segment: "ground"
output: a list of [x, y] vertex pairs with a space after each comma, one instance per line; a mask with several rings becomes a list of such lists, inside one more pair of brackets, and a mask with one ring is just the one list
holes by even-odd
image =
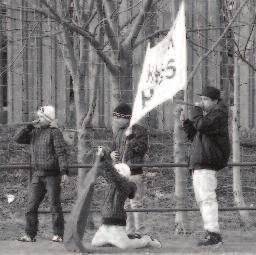
[[[189, 212], [187, 218], [189, 222], [188, 227], [188, 231], [192, 233], [186, 236], [178, 235], [174, 235], [175, 217], [175, 213], [147, 213], [145, 216], [145, 224], [149, 234], [161, 240], [163, 247], [161, 250], [153, 250], [143, 249], [135, 252], [145, 254], [155, 253], [168, 254], [256, 254], [256, 243], [255, 212], [250, 212], [251, 218], [250, 227], [244, 227], [240, 219], [238, 212], [220, 212], [220, 221], [221, 229], [223, 233], [224, 245], [218, 248], [204, 249], [196, 247], [196, 243], [203, 235], [201, 218], [198, 212]], [[40, 214], [40, 220], [39, 231], [37, 238], [37, 242], [32, 244], [22, 243], [16, 241], [16, 237], [24, 232], [24, 216], [27, 198], [28, 171], [24, 170], [5, 170], [0, 172], [1, 176], [0, 181], [1, 192], [0, 197], [1, 208], [0, 215], [0, 255], [9, 254], [63, 254], [71, 254], [66, 252], [62, 244], [56, 244], [49, 241], [52, 235], [51, 228], [51, 216], [48, 214]], [[150, 208], [174, 208], [175, 204], [174, 187], [174, 174], [172, 169], [145, 168], [144, 178], [145, 190], [144, 206]], [[27, 150], [12, 143], [10, 138], [11, 132], [6, 135], [0, 129], [0, 156], [1, 164], [19, 162], [25, 162], [28, 158]], [[168, 162], [172, 161], [172, 136], [151, 137], [148, 160], [152, 162]], [[230, 207], [234, 206], [233, 200], [232, 183], [232, 170], [228, 168], [218, 174], [219, 187], [217, 193], [220, 207]], [[254, 168], [250, 167], [242, 169], [242, 182], [244, 190], [244, 195], [246, 203], [252, 207], [256, 205], [255, 186], [256, 181], [255, 178]], [[62, 201], [64, 210], [70, 210], [76, 197], [76, 178], [74, 175], [65, 187], [62, 194]], [[97, 184], [92, 207], [99, 210], [104, 193], [104, 182], [101, 178]], [[89, 245], [91, 239], [100, 223], [100, 215], [97, 213], [93, 213], [93, 217], [94, 227], [87, 228], [84, 241], [86, 245]], [[191, 178], [188, 178], [187, 189], [186, 207], [196, 207], [193, 192], [191, 186]], [[254, 148], [247, 148], [242, 153], [248, 157], [244, 160], [255, 161]], [[122, 253], [117, 249], [104, 248], [99, 250], [93, 250], [97, 253], [113, 253], [117, 254]], [[15, 196], [14, 201], [9, 204], [6, 197], [7, 193]], [[40, 209], [48, 209], [48, 201], [46, 197]], [[65, 214], [65, 220], [68, 221], [68, 214]], [[133, 254], [131, 250], [125, 254]]]
[[[165, 254], [255, 254], [256, 248], [255, 237], [256, 231], [241, 232], [239, 231], [223, 231], [224, 244], [217, 247], [205, 248], [198, 248], [196, 245], [197, 235], [185, 236], [186, 237], [178, 236], [162, 236], [163, 247], [159, 250], [146, 248], [137, 250], [135, 252], [131, 250], [126, 251], [122, 251], [116, 248], [92, 248], [87, 240], [83, 243], [87, 248], [92, 250], [94, 254]], [[42, 237], [39, 235], [36, 243], [23, 243], [13, 240], [0, 241], [0, 255], [8, 254], [9, 255], [49, 255], [70, 255], [75, 253], [67, 252], [62, 244], [53, 243], [49, 241], [49, 237]]]

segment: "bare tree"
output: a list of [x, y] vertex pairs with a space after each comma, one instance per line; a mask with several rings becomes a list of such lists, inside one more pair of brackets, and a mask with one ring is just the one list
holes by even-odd
[[[248, 64], [251, 68], [255, 68], [249, 63], [247, 63], [246, 57], [241, 55], [240, 48], [242, 45], [240, 38], [240, 27], [235, 32], [232, 28], [230, 31], [230, 39], [234, 46], [229, 46], [230, 54], [233, 58], [233, 65], [230, 67], [232, 68], [230, 73], [234, 76], [231, 78], [233, 86], [234, 94], [234, 104], [232, 108], [232, 140], [233, 158], [233, 162], [240, 162], [241, 159], [240, 154], [240, 139], [239, 134], [240, 122], [239, 118], [240, 114], [239, 112], [240, 108], [240, 75], [239, 60], [244, 62]], [[233, 187], [234, 201], [237, 207], [245, 207], [246, 205], [243, 195], [241, 179], [240, 166], [233, 166]], [[242, 221], [245, 226], [249, 226], [252, 222], [248, 211], [239, 211], [240, 216]], [[229, 0], [225, 2], [226, 15], [228, 20], [232, 18], [232, 12], [235, 7], [232, 3], [232, 6]], [[244, 50], [246, 50], [247, 45], [252, 33], [250, 28], [249, 35], [245, 45]], [[254, 17], [252, 21], [254, 23]]]
[[[232, 138], [233, 158], [233, 162], [240, 162], [240, 147], [239, 126], [240, 126], [239, 119], [239, 88], [240, 90], [239, 83], [239, 68], [238, 57], [234, 55], [234, 105], [232, 109]], [[236, 206], [239, 207], [245, 207], [246, 205], [243, 195], [242, 189], [240, 169], [240, 166], [233, 166], [233, 187], [234, 201]], [[252, 222], [250, 218], [249, 213], [248, 211], [239, 211], [240, 216], [242, 221], [245, 226], [249, 226]]]
[[[150, 16], [150, 10], [157, 3], [152, 0], [147, 0], [134, 2], [134, 6], [127, 7], [124, 1], [110, 0], [112, 1], [64, 1], [51, 1], [41, 0], [42, 7], [36, 6], [31, 6], [34, 10], [52, 19], [68, 32], [80, 34], [95, 50], [98, 55], [105, 64], [112, 77], [114, 104], [121, 100], [125, 100], [131, 102], [132, 96], [132, 63], [133, 49], [137, 46], [136, 41], [140, 32], [145, 24], [145, 20]], [[103, 46], [97, 38], [99, 30], [103, 26], [105, 41]], [[124, 20], [121, 16], [129, 11], [130, 8], [135, 13], [128, 19]], [[69, 11], [63, 13], [63, 6]], [[55, 6], [62, 8], [56, 10]], [[138, 43], [144, 43], [143, 39]], [[72, 15], [69, 13], [72, 8]], [[99, 21], [95, 24], [95, 20]], [[157, 4], [161, 2], [160, 0]]]
[[[85, 1], [76, 0], [62, 1], [57, 0], [53, 1], [40, 0], [37, 5], [36, 2], [27, 1], [27, 6], [31, 8], [23, 11], [34, 11], [44, 17], [51, 20], [55, 25], [55, 32], [61, 45], [61, 49], [63, 53], [64, 60], [72, 77], [75, 101], [76, 115], [76, 126], [79, 131], [78, 140], [78, 161], [82, 163], [86, 163], [90, 154], [91, 145], [87, 130], [91, 123], [95, 111], [100, 73], [102, 69], [100, 62], [104, 63], [111, 76], [113, 101], [112, 99], [113, 106], [122, 100], [132, 103], [132, 66], [133, 50], [148, 38], [142, 39], [135, 45], [138, 36], [150, 14], [151, 8], [162, 1], [147, 0], [134, 2], [130, 7], [126, 2], [116, 0], [110, 1], [91, 0]], [[88, 88], [92, 89], [89, 107], [86, 101], [86, 92]], [[128, 19], [124, 19], [123, 15], [127, 14], [132, 9], [133, 16]], [[82, 168], [79, 172], [79, 180], [83, 180], [85, 172]], [[94, 66], [91, 73], [88, 66], [90, 56]], [[92, 48], [94, 51], [93, 55], [88, 56]], [[85, 77], [90, 76], [89, 82]]]

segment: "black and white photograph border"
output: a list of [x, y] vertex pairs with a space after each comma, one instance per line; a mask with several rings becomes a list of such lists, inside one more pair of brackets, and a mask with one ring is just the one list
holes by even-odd
[[116, 254], [256, 254], [256, 172], [256, 0], [39, 0], [0, 0], [0, 255], [11, 254], [31, 255]]

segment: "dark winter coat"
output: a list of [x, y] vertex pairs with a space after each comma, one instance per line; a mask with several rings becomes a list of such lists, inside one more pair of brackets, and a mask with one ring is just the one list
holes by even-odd
[[102, 223], [106, 225], [114, 225], [125, 226], [127, 217], [126, 213], [124, 209], [124, 205], [127, 198], [133, 199], [136, 191], [136, 184], [130, 181], [126, 178], [119, 174], [114, 168], [111, 161], [107, 161], [103, 163], [102, 169], [102, 175], [108, 183], [108, 186], [105, 192], [105, 197], [103, 206], [102, 211]]
[[28, 126], [19, 131], [15, 136], [14, 139], [17, 143], [24, 144], [30, 144], [31, 152], [31, 163], [33, 170], [33, 176], [55, 176], [60, 174], [67, 174], [68, 170], [67, 160], [66, 145], [62, 134], [60, 130], [56, 128], [46, 127], [36, 128], [32, 125], [28, 125]]
[[190, 169], [204, 169], [219, 170], [227, 166], [228, 161], [230, 153], [230, 144], [228, 128], [228, 110], [223, 101], [219, 101], [217, 105], [215, 105], [204, 117], [203, 110], [199, 107], [194, 107], [192, 111], [192, 120], [185, 120], [183, 126], [186, 133], [188, 137], [192, 142], [190, 153], [189, 164]]
[[[125, 134], [126, 128], [122, 128], [118, 130], [116, 134], [114, 136], [114, 140], [112, 149], [119, 152], [120, 154], [120, 160], [123, 160], [123, 162], [129, 164], [127, 165], [134, 164], [140, 164], [144, 162], [144, 157], [148, 149], [148, 141], [147, 130], [143, 127], [139, 125], [134, 125], [132, 128], [132, 134], [126, 138]], [[143, 173], [142, 167], [131, 167], [131, 173], [132, 175], [141, 174]]]

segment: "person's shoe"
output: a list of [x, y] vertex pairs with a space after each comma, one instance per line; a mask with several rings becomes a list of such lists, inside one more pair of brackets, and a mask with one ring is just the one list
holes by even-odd
[[17, 238], [18, 241], [25, 242], [35, 242], [36, 240], [36, 239], [29, 236], [30, 235], [24, 234], [26, 235]]
[[128, 234], [128, 238], [131, 239], [141, 239], [142, 236], [140, 234], [136, 233], [132, 234]]
[[62, 237], [58, 235], [54, 235], [52, 238], [52, 241], [55, 242], [63, 242], [63, 238]]
[[218, 233], [216, 233], [208, 231], [207, 230], [204, 240], [201, 241], [196, 245], [200, 246], [204, 246], [215, 245], [222, 244], [223, 243], [221, 235]]
[[149, 245], [153, 248], [157, 248], [158, 249], [162, 248], [162, 245], [160, 241], [151, 237], [150, 236], [151, 240], [151, 241]]

